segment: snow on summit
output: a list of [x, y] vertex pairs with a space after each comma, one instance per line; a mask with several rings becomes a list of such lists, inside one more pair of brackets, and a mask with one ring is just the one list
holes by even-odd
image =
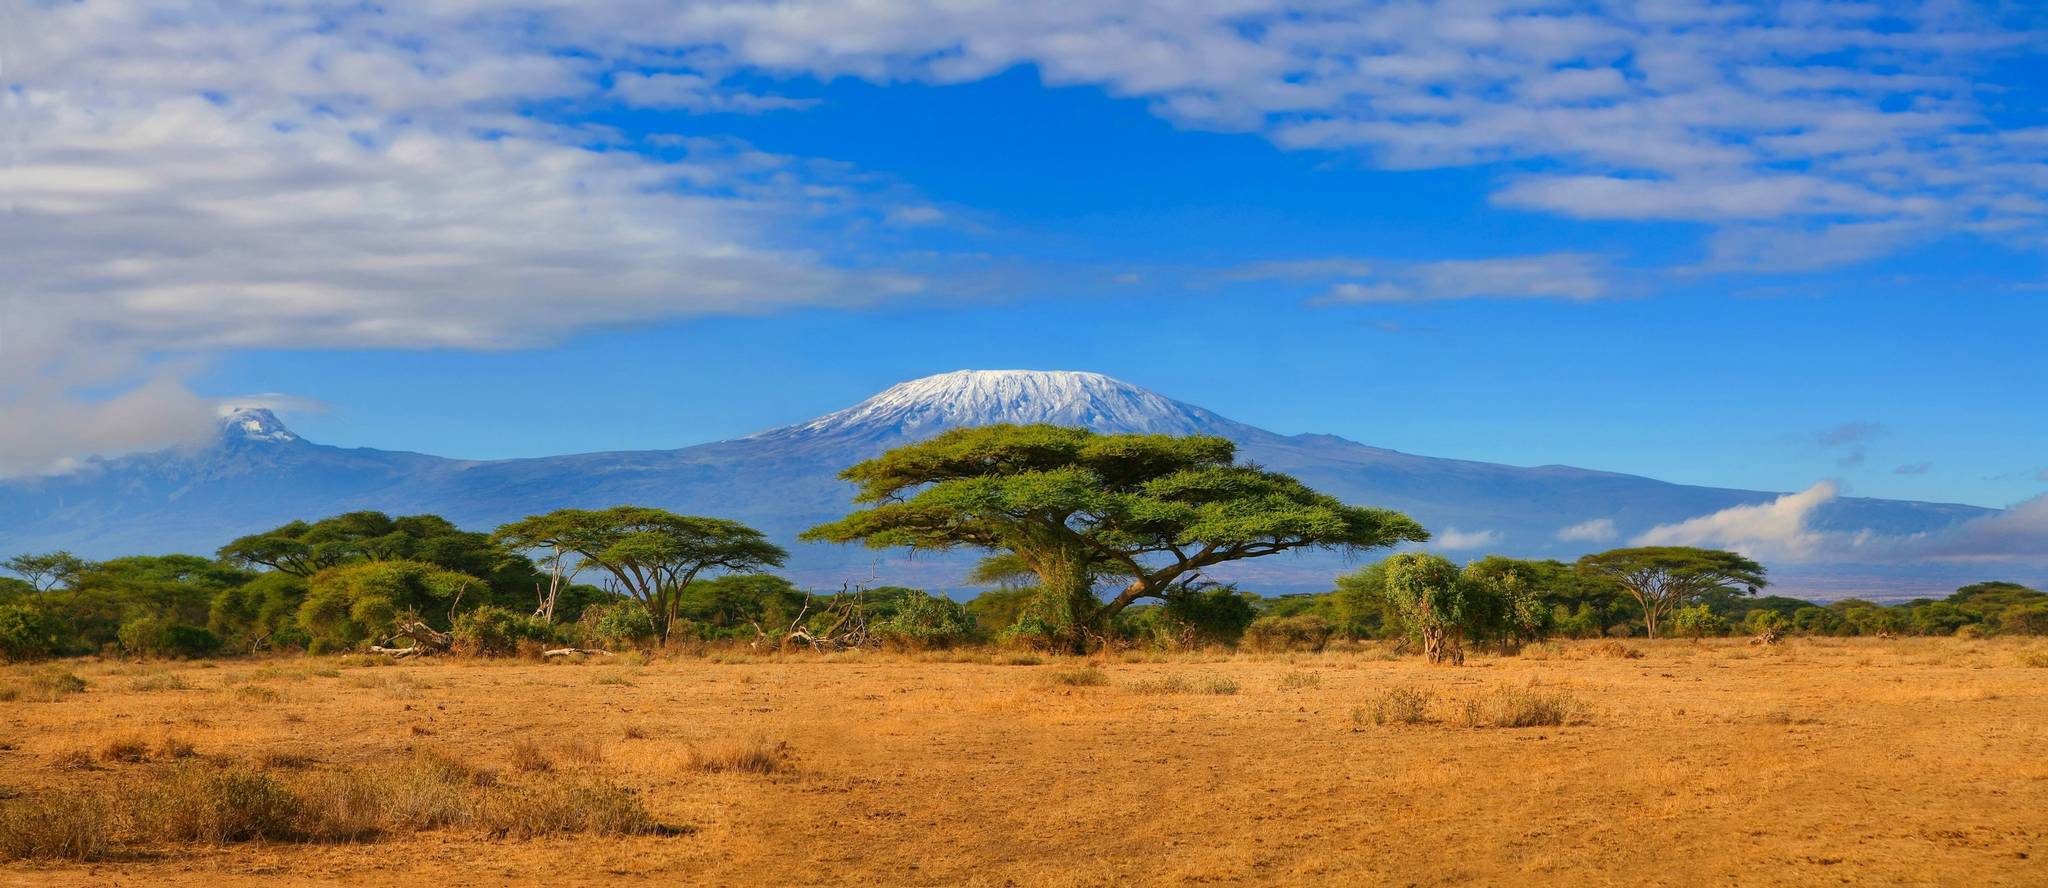
[[854, 406], [802, 424], [766, 432], [756, 437], [787, 437], [833, 435], [924, 437], [948, 428], [1009, 423], [1016, 424], [1047, 423], [1086, 427], [1105, 432], [1218, 433], [1237, 428], [1237, 424], [1210, 412], [1098, 373], [1069, 371], [999, 370], [962, 370], [908, 381], [894, 386]]
[[286, 442], [298, 440], [298, 436], [287, 428], [271, 410], [265, 408], [228, 406], [221, 408], [220, 426], [223, 437], [251, 441]]

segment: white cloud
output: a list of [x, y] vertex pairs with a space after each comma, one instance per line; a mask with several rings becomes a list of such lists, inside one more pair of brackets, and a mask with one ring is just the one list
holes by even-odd
[[1730, 549], [1755, 558], [1778, 558], [1802, 560], [1816, 553], [1823, 543], [1822, 534], [1810, 529], [1810, 519], [1817, 508], [1837, 498], [1837, 485], [1824, 480], [1801, 492], [1783, 495], [1768, 503], [1737, 506], [1674, 524], [1659, 525], [1637, 536], [1632, 542], [1639, 546], [1696, 546]]
[[1596, 518], [1560, 529], [1557, 533], [1557, 537], [1560, 541], [1604, 543], [1616, 539], [1619, 533], [1614, 521], [1608, 518]]
[[683, 72], [659, 72], [651, 74], [624, 72], [614, 76], [609, 95], [625, 104], [644, 108], [678, 109], [701, 113], [718, 112], [753, 114], [785, 110], [800, 110], [817, 105], [817, 100], [757, 94], [729, 88], [699, 74]]
[[1451, 527], [1446, 527], [1442, 532], [1433, 536], [1432, 543], [1438, 548], [1455, 551], [1475, 549], [1497, 544], [1501, 538], [1499, 532], [1490, 529], [1473, 532], [1463, 532]]
[[1731, 549], [1759, 559], [1798, 562], [1919, 563], [1936, 562], [1994, 562], [2048, 565], [2048, 495], [2038, 496], [2003, 510], [1974, 518], [1943, 529], [1907, 535], [1882, 534], [1870, 529], [1821, 530], [1815, 520], [1819, 512], [1838, 497], [1835, 483], [1823, 481], [1802, 492], [1781, 496], [1768, 503], [1738, 506], [1673, 524], [1661, 525], [1633, 539], [1634, 545], [1688, 545]]
[[1610, 270], [1602, 257], [1579, 253], [1554, 253], [1471, 260], [1412, 262], [1337, 257], [1252, 263], [1232, 269], [1222, 275], [1229, 280], [1267, 280], [1330, 281], [1319, 301], [1333, 303], [1372, 303], [1432, 301], [1485, 298], [1557, 299], [1579, 301], [1607, 298], [1618, 293]]

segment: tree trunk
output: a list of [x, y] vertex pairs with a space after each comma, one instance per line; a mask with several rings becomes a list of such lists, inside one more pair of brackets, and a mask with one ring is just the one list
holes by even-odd
[[1076, 653], [1085, 653], [1090, 633], [1100, 629], [1097, 621], [1103, 606], [1094, 594], [1092, 573], [1088, 571], [1085, 560], [1071, 553], [1049, 553], [1027, 559], [1040, 579], [1040, 597], [1032, 606], [1037, 615], [1053, 632], [1052, 642]]

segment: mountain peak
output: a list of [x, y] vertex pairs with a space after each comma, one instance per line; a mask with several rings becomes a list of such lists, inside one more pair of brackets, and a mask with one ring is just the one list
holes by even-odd
[[856, 405], [806, 423], [765, 432], [754, 437], [856, 436], [920, 439], [950, 428], [1008, 423], [1017, 424], [1044, 423], [1084, 427], [1111, 433], [1237, 434], [1250, 429], [1210, 412], [1099, 373], [1070, 371], [1004, 370], [961, 370], [902, 382]]
[[229, 405], [221, 408], [219, 425], [222, 438], [231, 441], [286, 443], [302, 440], [292, 432], [267, 408]]

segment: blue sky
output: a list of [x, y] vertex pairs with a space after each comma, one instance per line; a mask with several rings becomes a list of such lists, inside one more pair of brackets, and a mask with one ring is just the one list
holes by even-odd
[[1795, 491], [1832, 478], [1849, 494], [2007, 505], [2048, 492], [2048, 360], [2048, 121], [2042, 15], [2020, 4], [1663, 3], [1368, 3], [1314, 14], [1249, 1], [1162, 11], [1109, 2], [1083, 12], [984, 5], [518, 4], [516, 13], [321, 7], [256, 15], [130, 15], [96, 2], [30, 11], [41, 45], [7, 70], [17, 104], [6, 250], [26, 281], [0, 304], [0, 404], [15, 472], [174, 441], [221, 401], [266, 400], [313, 440], [478, 458], [688, 445], [816, 416], [910, 377], [968, 367], [1098, 370], [1278, 432], [1326, 432], [1411, 452], [1523, 464], [1564, 463], [1705, 484]]

